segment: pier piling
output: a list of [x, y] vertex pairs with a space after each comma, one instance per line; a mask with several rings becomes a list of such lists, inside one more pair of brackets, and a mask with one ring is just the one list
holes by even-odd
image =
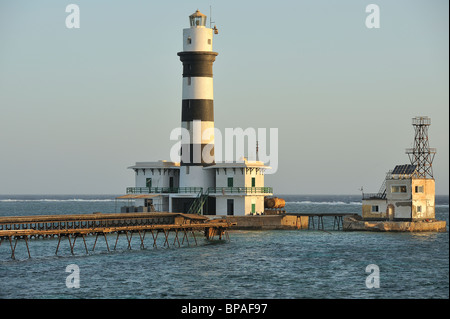
[[307, 216], [308, 218], [308, 230], [311, 229], [316, 229], [315, 226], [315, 216], [317, 219], [317, 229], [320, 230], [324, 230], [324, 217], [334, 217], [333, 226], [333, 230], [339, 230], [343, 229], [343, 220], [344, 216], [354, 215], [354, 213], [287, 213], [287, 215], [302, 216]]

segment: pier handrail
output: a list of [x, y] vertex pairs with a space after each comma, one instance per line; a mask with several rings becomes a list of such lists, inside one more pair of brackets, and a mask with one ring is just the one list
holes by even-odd
[[56, 229], [60, 230], [65, 229], [91, 229], [111, 227], [138, 225], [147, 225], [170, 224], [174, 222], [174, 218], [181, 216], [190, 220], [190, 224], [199, 223], [203, 223], [208, 220], [200, 216], [187, 215], [180, 213], [166, 213], [135, 213], [85, 214], [63, 215], [47, 215], [25, 216], [10, 216], [0, 217], [0, 238], [2, 231], [11, 230], [45, 230]]

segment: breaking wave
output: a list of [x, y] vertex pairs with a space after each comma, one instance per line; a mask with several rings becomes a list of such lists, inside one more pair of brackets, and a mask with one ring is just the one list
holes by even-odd
[[307, 201], [287, 201], [286, 204], [296, 204], [315, 205], [362, 205], [362, 203], [360, 202], [351, 202], [333, 201], [325, 201], [321, 202]]
[[[361, 206], [363, 202], [352, 202], [332, 201], [324, 201], [320, 202], [308, 201], [286, 201], [286, 204], [315, 205], [350, 205]], [[450, 204], [435, 204], [435, 207], [439, 207], [448, 208]]]
[[78, 199], [74, 198], [72, 199], [0, 199], [0, 202], [111, 202], [116, 200], [114, 199]]

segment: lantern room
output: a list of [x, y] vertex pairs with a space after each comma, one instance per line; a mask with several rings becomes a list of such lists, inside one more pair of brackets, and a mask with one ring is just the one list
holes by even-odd
[[189, 16], [191, 29], [192, 28], [195, 27], [204, 27], [206, 26], [206, 22], [207, 16], [203, 14], [197, 9], [196, 12]]

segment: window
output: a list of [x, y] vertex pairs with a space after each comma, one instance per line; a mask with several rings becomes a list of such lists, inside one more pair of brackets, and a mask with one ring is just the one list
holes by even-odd
[[208, 39], [208, 45], [211, 45], [211, 39]]
[[233, 187], [233, 177], [228, 177], [228, 187]]
[[423, 193], [424, 192], [423, 187], [424, 186], [415, 186], [415, 193]]
[[187, 85], [190, 86], [191, 84], [191, 77], [188, 77], [187, 80]]
[[391, 193], [407, 193], [407, 187], [405, 186], [391, 186]]
[[379, 212], [379, 206], [377, 205], [372, 205], [371, 211], [374, 212]]
[[187, 40], [187, 44], [191, 44], [192, 41], [190, 36], [189, 38], [188, 36]]
[[251, 184], [252, 187], [255, 187], [256, 183], [256, 178], [254, 177], [252, 177]]
[[417, 206], [417, 211], [418, 213], [422, 212], [422, 206]]
[[152, 178], [146, 178], [146, 187], [151, 188], [152, 186]]

